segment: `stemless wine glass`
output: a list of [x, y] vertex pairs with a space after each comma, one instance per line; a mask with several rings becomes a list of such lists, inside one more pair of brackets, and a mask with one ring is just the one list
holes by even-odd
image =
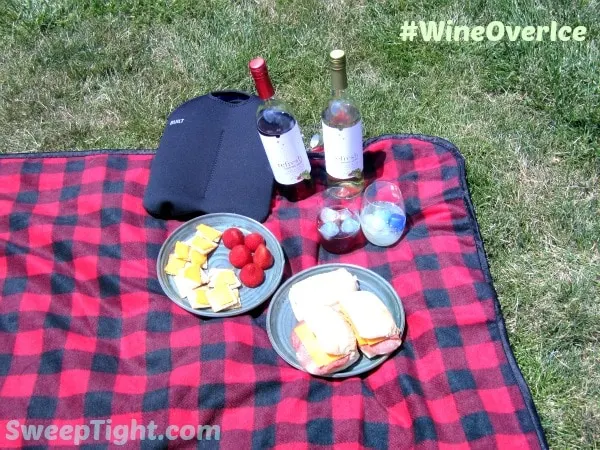
[[359, 243], [360, 237], [360, 220], [358, 215], [359, 205], [359, 197], [349, 198], [345, 197], [339, 187], [330, 187], [325, 192], [322, 206], [317, 216], [317, 228], [319, 233], [321, 246], [329, 252], [338, 254], [347, 253], [355, 249]]
[[360, 220], [363, 232], [368, 241], [375, 245], [384, 247], [389, 246], [397, 242], [400, 238], [403, 232], [406, 221], [405, 207], [402, 194], [397, 184], [389, 181], [375, 181], [366, 188], [362, 197], [362, 204], [360, 216]]

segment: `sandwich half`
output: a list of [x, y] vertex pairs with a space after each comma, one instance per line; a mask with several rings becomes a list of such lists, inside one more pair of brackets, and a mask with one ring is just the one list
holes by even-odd
[[293, 329], [291, 338], [293, 347], [300, 365], [308, 372], [314, 375], [325, 375], [340, 371], [350, 366], [356, 362], [360, 355], [357, 349], [356, 339], [352, 330], [347, 321], [336, 311], [330, 307], [317, 307]]
[[293, 311], [295, 316], [298, 321], [303, 321], [307, 316], [311, 315], [316, 308], [324, 306], [334, 306], [338, 301], [342, 297], [347, 293], [358, 290], [358, 283], [356, 277], [347, 270], [342, 268], [314, 275], [297, 282], [291, 286], [288, 296]]
[[366, 291], [354, 291], [346, 294], [339, 302], [338, 308], [350, 325], [356, 337], [360, 351], [369, 358], [391, 353], [401, 345], [400, 331], [388, 309], [374, 293]]

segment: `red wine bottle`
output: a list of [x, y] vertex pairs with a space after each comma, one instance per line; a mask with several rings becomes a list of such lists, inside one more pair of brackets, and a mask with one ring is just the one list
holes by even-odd
[[288, 200], [294, 202], [309, 197], [314, 191], [314, 184], [311, 174], [311, 169], [307, 153], [303, 143], [299, 126], [289, 107], [276, 97], [269, 75], [266, 63], [263, 58], [255, 58], [249, 62], [249, 68], [259, 96], [263, 101], [257, 112], [257, 129], [262, 142], [275, 179], [277, 191]]

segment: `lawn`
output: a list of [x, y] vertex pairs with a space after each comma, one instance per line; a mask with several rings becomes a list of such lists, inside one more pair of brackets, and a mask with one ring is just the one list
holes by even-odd
[[[350, 85], [363, 113], [366, 137], [401, 132], [437, 135], [456, 143], [466, 158], [469, 184], [515, 355], [530, 387], [552, 448], [600, 448], [600, 180], [600, 5], [599, 1], [517, 0], [340, 1], [112, 0], [4, 0], [0, 5], [0, 152], [35, 152], [45, 150], [105, 148], [156, 148], [168, 113], [183, 100], [214, 90], [229, 88], [253, 90], [246, 64], [253, 55], [266, 57], [279, 94], [293, 107], [306, 135], [318, 128], [320, 111], [329, 93], [326, 56], [333, 47], [347, 50]], [[588, 27], [584, 42], [404, 42], [399, 37], [403, 20], [453, 20], [456, 24], [483, 25], [495, 20], [514, 25], [548, 25], [552, 19], [563, 25]]]

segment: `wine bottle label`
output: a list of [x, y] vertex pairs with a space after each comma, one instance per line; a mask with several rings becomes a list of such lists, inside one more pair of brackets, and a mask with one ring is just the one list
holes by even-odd
[[323, 142], [324, 146], [326, 170], [329, 175], [338, 179], [348, 179], [362, 175], [363, 169], [363, 144], [362, 121], [350, 127], [341, 129], [328, 126], [323, 121]]
[[298, 123], [293, 128], [284, 134], [277, 136], [267, 136], [259, 133], [262, 142], [275, 179], [279, 183], [285, 185], [292, 185], [310, 177], [310, 164], [308, 158], [302, 139]]

